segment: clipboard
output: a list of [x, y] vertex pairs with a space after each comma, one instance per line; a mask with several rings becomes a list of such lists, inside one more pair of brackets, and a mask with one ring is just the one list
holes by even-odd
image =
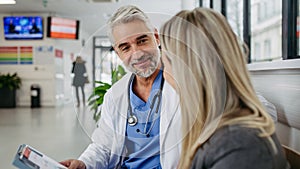
[[67, 168], [59, 163], [40, 152], [28, 145], [24, 144], [23, 144], [21, 145], [20, 145], [13, 161], [13, 165], [21, 169], [67, 169]]

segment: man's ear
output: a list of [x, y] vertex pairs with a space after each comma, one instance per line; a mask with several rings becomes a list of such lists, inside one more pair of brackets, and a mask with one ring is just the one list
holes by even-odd
[[160, 43], [158, 31], [155, 27], [154, 31], [154, 35], [158, 46], [160, 46]]
[[118, 52], [118, 50], [116, 50], [115, 46], [111, 46], [113, 47], [109, 50], [111, 51], [115, 51], [117, 55], [119, 55]]

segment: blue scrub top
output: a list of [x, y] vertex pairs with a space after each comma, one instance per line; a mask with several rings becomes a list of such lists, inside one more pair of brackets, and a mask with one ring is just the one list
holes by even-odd
[[[127, 157], [125, 159], [122, 165], [122, 168], [139, 169], [161, 169], [160, 160], [160, 147], [159, 140], [160, 118], [160, 111], [161, 103], [157, 103], [159, 99], [159, 95], [155, 100], [154, 97], [159, 92], [162, 79], [162, 71], [160, 71], [157, 77], [156, 77], [152, 86], [151, 92], [147, 102], [146, 103], [137, 96], [132, 92], [132, 81], [130, 87], [130, 98], [133, 114], [138, 118], [138, 123], [134, 126], [129, 126], [127, 122], [126, 129], [126, 136], [125, 145], [128, 151]], [[154, 103], [152, 110], [149, 109], [153, 101]], [[157, 105], [159, 110], [156, 112]], [[147, 115], [149, 119], [147, 124]], [[148, 136], [145, 134], [149, 132]]]

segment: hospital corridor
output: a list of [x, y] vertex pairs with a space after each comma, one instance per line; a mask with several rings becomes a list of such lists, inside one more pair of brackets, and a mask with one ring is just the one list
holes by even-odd
[[68, 168], [87, 169], [115, 168], [120, 169], [236, 169], [252, 168], [259, 169], [300, 169], [300, 0], [48, 0], [0, 0], [0, 169], [64, 169]]
[[12, 163], [17, 152], [18, 148], [21, 144], [27, 144], [54, 159], [58, 161], [61, 161], [68, 158], [77, 158], [87, 146], [90, 142], [90, 135], [95, 126], [95, 122], [92, 118], [92, 114], [89, 114], [88, 107], [75, 107], [73, 103], [70, 102], [58, 107], [52, 107], [34, 108], [26, 107], [10, 109], [0, 109], [1, 118], [0, 119], [0, 168], [7, 169], [15, 169]]

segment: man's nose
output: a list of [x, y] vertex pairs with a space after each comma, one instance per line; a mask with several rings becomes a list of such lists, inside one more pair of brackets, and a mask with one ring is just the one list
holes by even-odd
[[132, 50], [132, 56], [133, 58], [137, 58], [141, 57], [144, 53], [141, 49], [140, 47], [135, 44], [134, 45], [133, 44], [131, 48]]
[[138, 45], [134, 43], [131, 44], [131, 49], [133, 53], [139, 51], [140, 50]]

